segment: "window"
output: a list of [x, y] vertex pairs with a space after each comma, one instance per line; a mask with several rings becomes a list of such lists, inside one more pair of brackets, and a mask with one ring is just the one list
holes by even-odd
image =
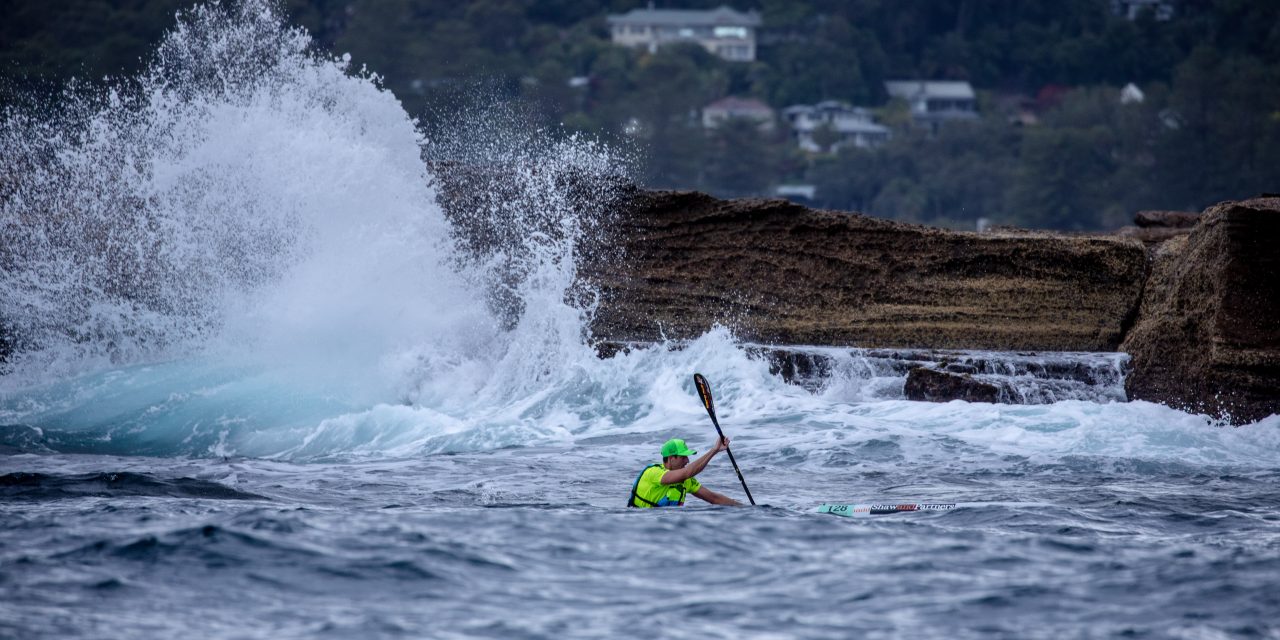
[[748, 33], [746, 27], [724, 26], [718, 26], [714, 28], [714, 36], [717, 38], [737, 38], [744, 39], [748, 37]]

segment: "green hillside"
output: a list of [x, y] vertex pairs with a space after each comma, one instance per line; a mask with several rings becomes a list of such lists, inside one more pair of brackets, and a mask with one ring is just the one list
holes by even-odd
[[[647, 5], [642, 1], [515, 0], [290, 0], [281, 6], [314, 35], [318, 46], [384, 75], [386, 86], [429, 126], [489, 100], [518, 100], [553, 132], [584, 132], [639, 151], [638, 178], [648, 186], [697, 189], [723, 196], [770, 194], [778, 184], [814, 184], [817, 205], [969, 229], [977, 220], [1061, 229], [1114, 229], [1140, 209], [1199, 209], [1218, 200], [1280, 190], [1280, 2], [1175, 0], [1172, 19], [1159, 20], [1149, 11], [1132, 20], [1113, 14], [1111, 0], [768, 0], [727, 3], [737, 9], [760, 11], [759, 56], [754, 62], [727, 62], [693, 44], [665, 47], [653, 54], [612, 45], [604, 17]], [[71, 76], [93, 79], [135, 73], [184, 1], [0, 0], [0, 100], [49, 93]], [[883, 147], [808, 154], [798, 149], [783, 125], [768, 133], [742, 121], [707, 130], [696, 116], [705, 104], [728, 95], [758, 98], [775, 108], [833, 99], [871, 108], [895, 133]], [[885, 79], [967, 80], [978, 91], [980, 119], [946, 125], [936, 135], [908, 126], [903, 106], [887, 99]], [[723, 2], [658, 2], [661, 8], [714, 8]], [[1146, 99], [1122, 104], [1119, 89], [1132, 82]]]

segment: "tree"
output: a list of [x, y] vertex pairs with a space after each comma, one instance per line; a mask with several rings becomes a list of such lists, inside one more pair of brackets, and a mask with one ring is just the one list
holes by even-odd
[[876, 215], [910, 221], [921, 221], [928, 204], [928, 196], [926, 191], [918, 182], [905, 178], [894, 178], [883, 187], [871, 204], [870, 211]]
[[1086, 230], [1100, 228], [1105, 201], [1100, 195], [1106, 192], [1107, 183], [1115, 168], [1114, 160], [1107, 151], [1112, 133], [1100, 125], [1088, 128], [1038, 128], [1028, 131], [1022, 140], [1021, 161], [1010, 196], [1011, 206], [1015, 220], [1027, 226], [1065, 230]]
[[832, 151], [833, 147], [841, 140], [841, 136], [834, 126], [829, 122], [824, 121], [812, 131], [812, 139], [815, 145], [817, 145], [820, 151], [825, 153]]
[[709, 151], [706, 161], [706, 190], [724, 197], [733, 197], [766, 194], [770, 185], [777, 181], [777, 164], [773, 159], [780, 155], [767, 135], [756, 121], [743, 118], [731, 118], [722, 122], [708, 135]]
[[1178, 68], [1156, 150], [1156, 174], [1173, 206], [1195, 210], [1219, 200], [1250, 195], [1274, 188], [1280, 181], [1280, 154], [1275, 143], [1280, 135], [1280, 88], [1280, 73], [1249, 56], [1224, 57], [1215, 50], [1201, 46]]
[[953, 122], [942, 128], [936, 138], [913, 141], [922, 151], [918, 156], [919, 173], [928, 195], [928, 205], [924, 221], [942, 225], [971, 228], [978, 218], [1001, 219], [1006, 217], [1006, 199], [1016, 171], [1021, 131], [998, 117], [989, 117], [973, 122]]
[[872, 203], [884, 185], [896, 176], [915, 178], [914, 164], [904, 156], [890, 156], [888, 152], [845, 147], [835, 155], [816, 158], [808, 172], [805, 179], [816, 187], [816, 195], [819, 205], [829, 208], [854, 211], [869, 211]]

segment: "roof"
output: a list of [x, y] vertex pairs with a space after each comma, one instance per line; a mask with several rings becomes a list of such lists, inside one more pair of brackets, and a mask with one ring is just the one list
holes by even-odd
[[607, 17], [608, 24], [662, 26], [732, 26], [759, 27], [762, 21], [759, 12], [753, 11], [743, 13], [723, 5], [713, 10], [642, 9], [634, 9], [624, 14], [612, 14]]
[[824, 100], [813, 105], [815, 109], [819, 110], [842, 111], [850, 111], [856, 109], [847, 102], [838, 100]]
[[844, 101], [826, 100], [813, 105], [792, 105], [782, 110], [783, 115], [790, 119], [802, 115], [813, 117], [829, 117], [834, 114], [838, 120], [848, 120], [847, 116], [854, 116], [859, 119], [870, 120], [873, 114], [870, 110], [864, 107], [854, 106]]
[[1134, 83], [1130, 82], [1120, 91], [1120, 102], [1123, 104], [1142, 103], [1145, 99], [1145, 93], [1138, 87]]
[[922, 96], [926, 98], [970, 99], [975, 98], [975, 94], [970, 84], [966, 81], [935, 81], [913, 80], [885, 81], [886, 90], [891, 96], [910, 99]]
[[813, 201], [816, 195], [816, 186], [809, 184], [784, 184], [776, 187], [774, 194], [782, 197], [795, 196], [803, 197]]
[[804, 113], [818, 111], [851, 112], [857, 112], [859, 113], [867, 111], [864, 107], [854, 106], [847, 102], [836, 100], [824, 100], [812, 105], [804, 104], [798, 104], [790, 105], [782, 110], [787, 113]]

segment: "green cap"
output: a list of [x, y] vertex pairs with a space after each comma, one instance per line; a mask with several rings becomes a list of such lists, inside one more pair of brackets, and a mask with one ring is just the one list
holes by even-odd
[[696, 455], [697, 452], [689, 449], [683, 439], [671, 439], [664, 443], [661, 449], [661, 456], [664, 458], [670, 456], [689, 456]]

